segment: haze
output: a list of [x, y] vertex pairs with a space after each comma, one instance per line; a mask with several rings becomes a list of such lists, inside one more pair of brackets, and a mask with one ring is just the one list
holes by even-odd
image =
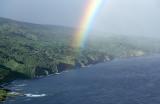
[[[114, 33], [119, 34], [136, 35], [155, 36], [159, 36], [160, 32], [160, 1], [158, 0], [108, 0], [104, 0], [104, 4], [101, 6], [99, 11], [93, 22], [93, 24], [92, 28], [100, 31]], [[78, 25], [84, 12], [84, 5], [86, 4], [86, 0], [1, 0], [0, 3], [0, 17], [4, 17], [22, 21], [31, 22], [33, 23], [44, 24], [61, 25], [73, 27], [78, 27]]]

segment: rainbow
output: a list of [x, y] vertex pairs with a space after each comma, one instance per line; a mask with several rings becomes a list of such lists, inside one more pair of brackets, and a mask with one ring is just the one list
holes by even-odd
[[92, 26], [93, 21], [99, 9], [99, 8], [102, 4], [102, 1], [104, 0], [87, 0], [87, 3], [84, 10], [85, 12], [83, 16], [80, 21], [80, 24], [77, 26], [79, 26], [75, 33], [73, 37], [72, 46], [77, 47], [75, 48], [80, 48], [84, 47], [85, 42], [87, 38], [89, 32]]

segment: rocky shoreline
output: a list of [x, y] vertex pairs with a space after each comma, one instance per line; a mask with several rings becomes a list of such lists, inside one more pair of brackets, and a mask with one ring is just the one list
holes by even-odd
[[99, 63], [106, 62], [110, 61], [114, 59], [112, 56], [101, 56], [97, 57], [96, 59], [94, 58], [87, 57], [89, 58], [87, 58], [87, 62], [85, 62], [82, 60], [75, 60], [75, 64], [71, 64], [63, 62], [62, 62], [58, 64], [57, 64], [56, 69], [57, 70], [53, 72], [52, 69], [43, 67], [37, 67], [35, 73], [35, 77], [44, 76], [51, 75], [49, 74], [59, 73], [67, 70], [80, 68], [85, 67]]
[[23, 94], [18, 92], [14, 92], [8, 89], [1, 87], [0, 90], [0, 102], [4, 102], [8, 96], [9, 97], [22, 96], [26, 96]]
[[[110, 57], [104, 56], [106, 57], [101, 57], [98, 59], [97, 60], [93, 59], [88, 59], [88, 63], [87, 64], [83, 64], [85, 63], [79, 61], [75, 62], [77, 64], [73, 65], [65, 63], [61, 63], [57, 65], [57, 70], [58, 68], [57, 72], [53, 73], [48, 69], [46, 68], [40, 68], [40, 66], [37, 70], [37, 76], [34, 78], [38, 78], [42, 76], [46, 76], [51, 74], [55, 74], [56, 75], [58, 73], [65, 71], [69, 69], [78, 68], [87, 67], [87, 66], [103, 62], [111, 61], [113, 59]], [[23, 95], [17, 92], [12, 92], [11, 90], [4, 88], [5, 86], [6, 85], [2, 86], [0, 84], [0, 102], [5, 101], [6, 98], [10, 96], [16, 96]]]
[[[96, 64], [106, 62], [112, 61], [114, 58], [110, 56], [105, 56], [103, 57], [99, 57], [99, 58], [95, 60], [96, 59], [88, 59], [88, 63], [86, 64], [82, 63], [84, 62], [77, 61], [75, 65], [68, 64], [64, 63], [60, 63], [57, 67], [58, 71], [54, 73], [50, 72], [48, 69], [42, 68], [37, 69], [39, 70], [39, 74], [36, 74], [38, 75], [34, 78], [39, 78], [43, 76], [43, 77], [54, 74], [56, 75], [60, 73], [61, 72], [68, 70], [70, 70], [76, 68], [80, 68], [85, 67]], [[0, 102], [5, 101], [6, 98], [12, 96], [20, 96], [24, 95], [18, 92], [13, 92], [10, 90], [5, 88], [5, 85], [3, 86], [0, 85]]]
[[8, 97], [8, 93], [10, 92], [10, 90], [3, 88], [5, 87], [0, 86], [0, 103], [2, 101], [6, 101], [4, 100]]

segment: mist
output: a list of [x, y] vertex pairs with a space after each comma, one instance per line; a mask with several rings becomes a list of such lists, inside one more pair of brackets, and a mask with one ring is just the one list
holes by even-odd
[[113, 0], [108, 2], [108, 6], [104, 7], [100, 10], [99, 16], [98, 16], [96, 21], [95, 26], [100, 27], [102, 31], [108, 30], [107, 31], [112, 33], [112, 32], [121, 34], [132, 35], [157, 36], [160, 34], [159, 28], [160, 26], [160, 3], [158, 0]]
[[[122, 34], [128, 35], [147, 36], [156, 37], [154, 36], [159, 36], [160, 32], [159, 28], [160, 26], [160, 1], [158, 0], [109, 0], [103, 4], [100, 8], [95, 18], [94, 19], [92, 29], [100, 31], [109, 33]], [[0, 3], [0, 16], [3, 17], [14, 19], [16, 20], [29, 22], [34, 23], [43, 24], [60, 25], [72, 27], [78, 27], [78, 25], [85, 11], [84, 12], [84, 7], [86, 3], [86, 0], [33, 0], [1, 0]]]
[[0, 0], [0, 103], [7, 104], [141, 104], [160, 104], [160, 32], [160, 0]]

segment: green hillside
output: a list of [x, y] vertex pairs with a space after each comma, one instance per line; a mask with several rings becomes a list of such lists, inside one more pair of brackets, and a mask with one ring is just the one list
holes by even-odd
[[46, 75], [53, 73], [60, 72], [67, 69], [77, 68], [82, 67], [88, 65], [111, 60], [115, 58], [138, 56], [160, 52], [160, 42], [158, 39], [153, 41], [152, 39], [141, 37], [141, 38], [116, 35], [108, 34], [102, 34], [94, 33], [90, 35], [84, 48], [79, 49], [71, 47], [71, 43], [75, 29], [61, 26], [42, 25], [20, 22], [8, 19], [0, 18], [0, 84], [6, 81], [10, 81], [11, 79], [20, 78], [33, 78], [37, 76]]

